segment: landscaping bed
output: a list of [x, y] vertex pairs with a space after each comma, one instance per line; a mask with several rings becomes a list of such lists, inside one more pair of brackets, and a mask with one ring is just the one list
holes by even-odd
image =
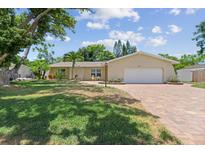
[[167, 82], [167, 84], [178, 85], [183, 85], [185, 83], [181, 82]]

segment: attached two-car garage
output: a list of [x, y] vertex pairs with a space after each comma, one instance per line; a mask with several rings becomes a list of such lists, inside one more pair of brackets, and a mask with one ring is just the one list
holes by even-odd
[[177, 62], [172, 60], [167, 59], [159, 56], [148, 53], [142, 52], [137, 52], [132, 54], [118, 58], [108, 61], [108, 80], [119, 80], [119, 79], [125, 82], [126, 83], [163, 83], [168, 81], [174, 78], [175, 76], [175, 72], [173, 66], [173, 64], [177, 64]]
[[158, 68], [125, 68], [124, 73], [124, 82], [129, 83], [162, 83], [163, 81], [163, 74], [162, 69]]

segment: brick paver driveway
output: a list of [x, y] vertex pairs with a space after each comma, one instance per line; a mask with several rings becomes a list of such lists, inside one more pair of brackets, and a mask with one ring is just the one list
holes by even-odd
[[180, 139], [181, 139], [184, 144], [205, 144], [205, 89], [201, 89], [192, 87], [188, 84], [182, 85], [155, 84], [154, 84], [128, 84], [124, 85], [112, 85], [112, 86], [123, 90], [127, 92], [137, 99], [141, 101], [146, 109], [153, 114], [159, 116], [160, 121], [166, 125], [169, 129], [171, 131]]

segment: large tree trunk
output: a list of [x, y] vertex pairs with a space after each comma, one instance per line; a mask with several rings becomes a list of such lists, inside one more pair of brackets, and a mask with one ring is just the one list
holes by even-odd
[[[32, 37], [37, 27], [39, 20], [44, 16], [50, 11], [53, 9], [51, 8], [49, 8], [47, 9], [41, 13], [34, 19], [33, 18], [33, 22], [30, 27], [27, 31], [27, 33], [31, 33]], [[29, 15], [25, 21], [21, 24], [20, 23], [19, 28], [23, 28], [32, 20], [33, 16], [31, 15]], [[0, 63], [1, 65], [6, 58], [7, 57], [9, 56], [9, 53], [4, 53], [6, 54], [0, 55]]]
[[[31, 45], [24, 50], [24, 55], [21, 59], [19, 63], [15, 65], [14, 69], [10, 70], [6, 70], [6, 72], [4, 69], [3, 73], [1, 70], [0, 79], [0, 85], [2, 81], [2, 84], [9, 84], [10, 82], [10, 80], [16, 79], [18, 77], [17, 73], [20, 67], [27, 57], [29, 53], [29, 51], [31, 47]], [[27, 32], [27, 33], [31, 33], [31, 34], [33, 38], [35, 32], [38, 25], [39, 20], [44, 16], [50, 11], [53, 9], [51, 8], [49, 8], [47, 9], [38, 15], [34, 20]], [[32, 20], [32, 15], [28, 16], [26, 20], [18, 27], [23, 28]], [[0, 55], [0, 64], [2, 64], [5, 59], [9, 56], [9, 53], [4, 53], [6, 54]]]
[[11, 69], [11, 74], [12, 72], [11, 76], [12, 74], [12, 80], [19, 78], [18, 77], [18, 72], [21, 66], [27, 58], [29, 51], [31, 47], [32, 46], [29, 47], [24, 50], [24, 54], [21, 58], [21, 60], [15, 65], [13, 69]]
[[20, 63], [17, 63], [13, 69], [16, 69], [14, 70], [18, 71], [20, 67], [24, 62], [27, 58], [30, 50], [31, 46], [27, 47], [24, 51], [24, 54], [21, 58], [19, 62]]
[[3, 69], [0, 70], [0, 85], [9, 85], [11, 80], [14, 78], [15, 78], [13, 71], [8, 69], [3, 68]]
[[[44, 16], [50, 11], [53, 9], [51, 8], [49, 8], [47, 9], [38, 15], [34, 20], [31, 26], [28, 31], [29, 32], [30, 32], [33, 38], [35, 32], [36, 31], [39, 20]], [[27, 58], [31, 47], [31, 45], [28, 47], [24, 50], [24, 54], [21, 58], [20, 62], [16, 64], [14, 68], [13, 67], [13, 71], [16, 75], [20, 67]], [[22, 27], [26, 25], [27, 23], [28, 22], [32, 19], [31, 16], [27, 16], [29, 17], [24, 21], [25, 22], [21, 24]]]
[[42, 79], [45, 79], [45, 76], [46, 72], [47, 71], [43, 70], [42, 77]]
[[38, 15], [34, 20], [31, 26], [28, 30], [28, 32], [33, 32], [33, 31], [36, 27], [40, 19], [44, 16], [50, 11], [53, 9], [51, 8], [49, 8], [47, 9]]
[[6, 53], [2, 54], [4, 55], [0, 55], [0, 66], [8, 56], [10, 54]]

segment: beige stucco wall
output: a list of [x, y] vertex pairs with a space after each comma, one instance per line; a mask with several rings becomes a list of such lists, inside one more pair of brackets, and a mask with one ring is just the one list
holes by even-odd
[[[76, 68], [78, 67], [74, 68], [74, 77], [77, 73], [78, 77], [78, 79], [81, 80], [89, 80], [87, 81], [91, 80], [91, 69], [93, 68], [89, 67], [82, 67], [78, 68], [80, 67]], [[105, 67], [92, 67], [95, 68], [101, 68], [101, 79], [99, 80], [104, 80], [105, 76], [104, 71], [105, 73], [104, 68]], [[71, 73], [71, 68], [70, 71]]]
[[123, 81], [124, 75], [124, 69], [127, 68], [137, 68], [141, 67], [152, 68], [161, 68], [163, 72], [163, 82], [165, 82], [167, 81], [174, 76], [175, 76], [175, 72], [173, 67], [171, 63], [166, 61], [161, 60], [159, 59], [144, 55], [139, 55], [138, 54], [125, 58], [108, 63], [108, 80], [118, 79], [122, 79]]
[[56, 68], [50, 68], [49, 71], [49, 76], [51, 76], [55, 77], [58, 69], [65, 69], [65, 77], [63, 78], [68, 79], [69, 79], [69, 68], [65, 67], [60, 67]]
[[[78, 75], [77, 79], [82, 80], [91, 80], [91, 69], [93, 68], [89, 67], [75, 67], [73, 72], [73, 76]], [[66, 69], [65, 67], [66, 71], [66, 77], [67, 79], [71, 79], [72, 78], [71, 75], [72, 69], [67, 67]], [[104, 74], [105, 70], [104, 67], [92, 67], [95, 68], [101, 68], [101, 79], [99, 80], [104, 80], [105, 76], [105, 72]], [[58, 68], [50, 68], [49, 73], [49, 75], [55, 75], [57, 71]]]

